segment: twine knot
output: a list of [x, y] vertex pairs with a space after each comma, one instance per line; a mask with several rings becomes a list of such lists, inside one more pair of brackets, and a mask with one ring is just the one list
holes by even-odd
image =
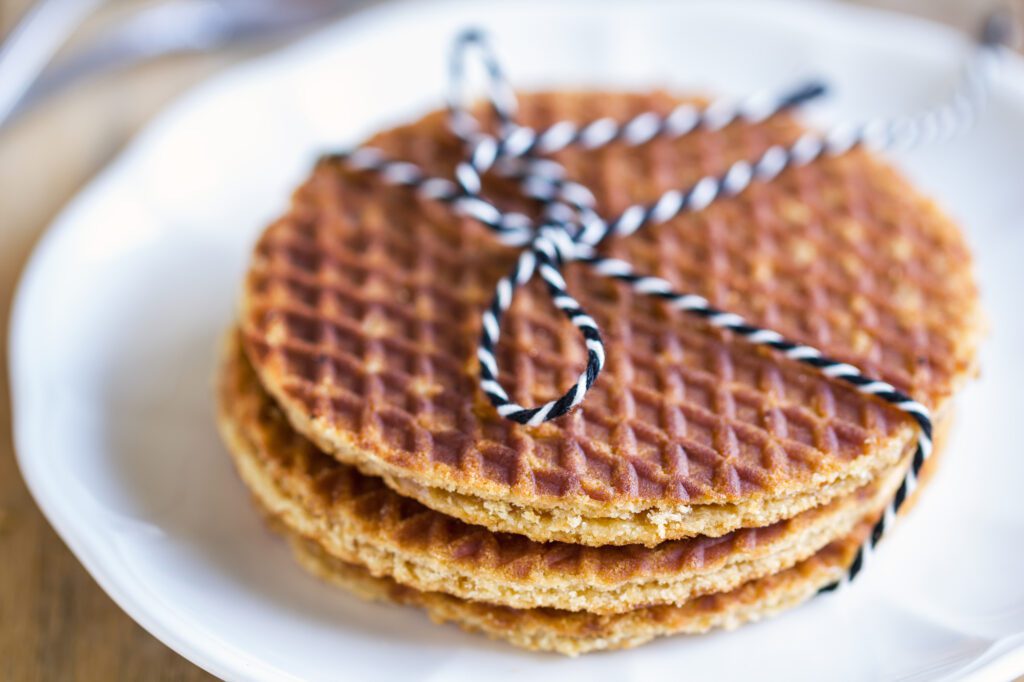
[[[762, 94], [739, 101], [718, 100], [702, 108], [684, 102], [665, 115], [646, 111], [623, 123], [606, 117], [582, 124], [563, 120], [539, 131], [516, 123], [517, 99], [482, 33], [468, 30], [456, 38], [451, 61], [448, 104], [450, 129], [464, 144], [465, 156], [456, 166], [453, 179], [431, 176], [411, 162], [390, 159], [377, 149], [363, 148], [327, 157], [355, 169], [376, 173], [386, 183], [410, 188], [422, 197], [449, 205], [456, 214], [470, 217], [490, 229], [501, 243], [521, 250], [512, 271], [497, 281], [491, 304], [483, 311], [477, 356], [481, 389], [501, 416], [530, 426], [563, 416], [583, 401], [605, 364], [605, 351], [598, 325], [568, 290], [561, 268], [567, 263], [580, 263], [598, 274], [624, 283], [639, 293], [663, 299], [669, 306], [732, 333], [754, 345], [765, 346], [828, 377], [846, 382], [859, 392], [883, 400], [911, 418], [919, 428], [914, 457], [898, 491], [847, 571], [846, 582], [858, 573], [894, 515], [916, 486], [918, 475], [932, 449], [932, 420], [927, 408], [887, 382], [869, 377], [854, 366], [831, 358], [815, 348], [753, 324], [737, 314], [717, 308], [701, 295], [676, 291], [666, 279], [637, 273], [627, 261], [600, 256], [597, 248], [612, 235], [627, 236], [648, 225], [662, 224], [685, 212], [702, 210], [719, 198], [739, 195], [754, 181], [769, 182], [788, 167], [809, 164], [822, 157], [842, 155], [859, 146], [903, 150], [948, 138], [972, 124], [985, 105], [993, 64], [997, 63], [1009, 34], [1004, 15], [989, 20], [975, 58], [969, 62], [959, 88], [947, 102], [914, 115], [838, 126], [825, 133], [807, 132], [787, 147], [772, 145], [757, 158], [734, 163], [722, 174], [705, 176], [689, 187], [669, 190], [652, 202], [633, 204], [610, 218], [597, 214], [595, 197], [587, 187], [566, 177], [565, 168], [547, 156], [573, 145], [591, 151], [616, 142], [633, 147], [658, 138], [679, 138], [697, 130], [718, 130], [738, 120], [758, 122], [824, 94], [825, 86], [815, 80], [776, 94]], [[544, 282], [553, 304], [579, 331], [587, 354], [586, 367], [563, 395], [540, 406], [526, 407], [514, 402], [502, 385], [495, 350], [500, 338], [502, 318], [512, 304], [516, 291], [536, 276]], [[517, 182], [523, 195], [540, 203], [543, 212], [539, 220], [499, 208], [482, 195], [483, 175], [493, 172]], [[487, 100], [497, 122], [497, 134], [485, 133], [466, 103], [466, 55], [475, 50], [486, 74]], [[833, 590], [842, 580], [821, 590]]]

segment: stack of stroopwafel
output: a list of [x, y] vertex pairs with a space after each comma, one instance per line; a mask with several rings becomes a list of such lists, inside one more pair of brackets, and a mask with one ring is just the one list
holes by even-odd
[[[359, 594], [421, 606], [436, 620], [451, 621], [528, 648], [574, 653], [636, 645], [659, 635], [734, 626], [795, 605], [843, 576], [874, 522], [899, 486], [916, 443], [916, 424], [900, 411], [778, 354], [755, 346], [571, 263], [564, 271], [570, 289], [602, 328], [608, 364], [581, 406], [565, 417], [531, 427], [500, 418], [477, 385], [480, 314], [517, 255], [478, 224], [408, 190], [326, 160], [296, 193], [290, 211], [266, 230], [257, 245], [243, 289], [240, 318], [226, 345], [219, 382], [220, 426], [243, 479], [274, 526], [289, 537], [303, 566]], [[980, 320], [968, 249], [955, 226], [886, 165], [859, 150], [792, 169], [705, 209], [609, 243], [602, 249], [744, 318], [809, 344], [907, 392], [933, 410], [940, 434], [949, 418], [951, 396], [974, 371]], [[802, 130], [790, 117], [782, 115], [634, 147], [616, 143], [595, 152], [570, 148], [555, 155], [572, 177], [592, 188], [603, 212], [612, 213], [796, 139]], [[576, 331], [556, 311], [536, 281], [519, 294], [506, 317], [497, 355], [512, 399], [528, 406], [553, 399], [580, 374], [586, 358]], [[648, 109], [666, 113], [679, 101], [665, 94], [549, 93], [523, 97], [519, 121], [538, 128], [559, 120], [626, 119]], [[375, 137], [374, 146], [447, 177], [463, 152], [439, 113]], [[502, 208], [537, 210], [504, 181], [488, 181], [487, 192]]]

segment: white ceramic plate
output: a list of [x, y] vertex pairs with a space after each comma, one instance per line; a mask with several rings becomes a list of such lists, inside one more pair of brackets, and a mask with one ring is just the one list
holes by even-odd
[[447, 42], [456, 29], [473, 22], [490, 29], [515, 83], [694, 87], [745, 93], [818, 72], [836, 84], [834, 97], [813, 115], [830, 120], [909, 110], [948, 93], [967, 43], [954, 33], [917, 21], [825, 3], [571, 3], [542, 0], [525, 4], [403, 3], [366, 12], [278, 55], [238, 68], [201, 87], [168, 110], [71, 204], [42, 240], [23, 278], [13, 318], [11, 356], [17, 446], [23, 474], [49, 520], [100, 584], [134, 619], [185, 656], [218, 675], [236, 679], [566, 679], [810, 679], [1008, 678], [1024, 670], [1024, 458], [1012, 433], [1022, 404], [1024, 327], [1019, 317], [1024, 253], [1024, 68], [1016, 61], [1004, 73], [982, 128], [952, 143], [896, 159], [963, 223], [977, 254], [993, 334], [984, 349], [984, 375], [962, 397], [959, 427], [942, 470], [914, 514], [887, 540], [875, 563], [850, 592], [817, 599], [787, 615], [730, 633], [664, 639], [635, 651], [570, 659], [524, 653], [448, 627], [435, 627], [418, 611], [362, 603], [303, 574], [280, 541], [264, 531], [215, 434], [211, 390], [215, 345], [229, 321], [249, 246], [262, 226], [280, 210], [318, 151], [356, 140], [379, 126], [406, 119], [440, 102]]

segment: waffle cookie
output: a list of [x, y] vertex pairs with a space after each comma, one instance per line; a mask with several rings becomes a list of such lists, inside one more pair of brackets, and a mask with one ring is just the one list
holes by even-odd
[[441, 592], [425, 592], [404, 586], [387, 577], [375, 577], [363, 567], [337, 559], [316, 542], [287, 532], [297, 559], [308, 571], [365, 599], [419, 607], [436, 623], [453, 623], [470, 632], [478, 632], [528, 650], [555, 652], [572, 656], [594, 651], [630, 648], [643, 644], [657, 637], [675, 634], [701, 634], [715, 628], [730, 629], [771, 616], [800, 604], [815, 594], [820, 588], [840, 579], [860, 544], [870, 531], [870, 523], [860, 523], [848, 536], [832, 543], [789, 569], [745, 583], [729, 592], [711, 594], [691, 600], [682, 605], [658, 605], [641, 607], [624, 613], [605, 615], [545, 608], [517, 609], [464, 600]]
[[[728, 537], [739, 529], [768, 527], [849, 497], [897, 466], [915, 438], [915, 426], [904, 414], [803, 366], [679, 314], [657, 301], [570, 264], [564, 269], [569, 288], [603, 330], [608, 365], [582, 405], [564, 418], [529, 428], [500, 418], [478, 388], [475, 352], [482, 310], [516, 256], [481, 226], [415, 194], [328, 161], [295, 193], [292, 208], [259, 239], [244, 287], [239, 325], [245, 353], [261, 383], [295, 430], [333, 458], [436, 511], [497, 532], [584, 545], [648, 545], [689, 537]], [[606, 252], [761, 325], [807, 343], [907, 392], [939, 415], [974, 367], [980, 317], [968, 250], [956, 227], [891, 169], [862, 150], [789, 169], [770, 183], [755, 182], [745, 193], [605, 245]], [[595, 192], [602, 214], [610, 214], [780, 145], [791, 143], [802, 131], [790, 117], [778, 116], [756, 124], [743, 122], [638, 146], [615, 144], [597, 151], [566, 149], [554, 157]], [[535, 281], [520, 292], [507, 316], [497, 354], [511, 398], [527, 406], [552, 399], [581, 372], [585, 359], [579, 338]], [[519, 121], [539, 128], [558, 120], [625, 119], [647, 109], [665, 113], [680, 101], [665, 94], [548, 93], [522, 97]], [[374, 137], [373, 146], [447, 177], [462, 153], [439, 113]], [[502, 181], [492, 181], [485, 190], [501, 207], [535, 210]]]
[[559, 542], [542, 543], [464, 523], [396, 493], [376, 477], [367, 476], [319, 451], [312, 443], [295, 432], [259, 382], [235, 340], [228, 343], [219, 383], [220, 428], [242, 478], [257, 500], [291, 534], [313, 539], [324, 551], [341, 561], [362, 566], [373, 576], [387, 578], [421, 592], [446, 592], [458, 598], [523, 609], [542, 607], [602, 614], [627, 612], [647, 604], [683, 603], [699, 595], [730, 590], [745, 582], [789, 568], [854, 530], [859, 521], [884, 506], [899, 484], [908, 463], [907, 456], [875, 482], [833, 502], [764, 528], [739, 529], [719, 538], [699, 537], [665, 542], [651, 549], [641, 546], [590, 547]]

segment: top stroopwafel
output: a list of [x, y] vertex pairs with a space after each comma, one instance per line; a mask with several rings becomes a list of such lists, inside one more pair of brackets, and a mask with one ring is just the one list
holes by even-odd
[[[477, 388], [475, 350], [481, 312], [515, 255], [481, 227], [400, 187], [323, 163], [296, 194], [291, 212], [269, 228], [258, 244], [245, 288], [241, 326], [249, 359], [297, 429], [333, 455], [387, 479], [427, 504], [438, 489], [478, 500], [478, 523], [543, 539], [549, 525], [578, 542], [647, 542], [768, 522], [731, 513], [738, 507], [778, 506], [778, 519], [823, 501], [821, 493], [848, 479], [869, 477], [896, 458], [914, 434], [910, 421], [883, 405], [797, 365], [679, 315], [617, 284], [593, 279], [571, 264], [565, 271], [570, 289], [602, 328], [609, 360], [601, 378], [573, 415], [536, 427], [521, 427], [498, 417]], [[894, 172], [862, 151], [792, 169], [735, 197], [611, 243], [606, 250], [711, 302], [859, 366], [938, 410], [973, 367], [978, 323], [977, 298], [966, 247], [956, 228]], [[801, 130], [786, 116], [756, 125], [742, 123], [631, 149], [618, 144], [595, 153], [569, 150], [556, 155], [572, 176], [593, 188], [605, 215], [763, 152], [771, 144], [792, 142]], [[578, 337], [535, 284], [519, 294], [506, 319], [498, 355], [511, 396], [524, 405], [553, 399], [580, 371], [584, 358]], [[523, 98], [521, 122], [538, 127], [565, 118], [581, 121], [606, 116], [624, 119], [647, 108], [666, 112], [678, 101], [665, 95], [589, 94], [539, 94]], [[378, 136], [374, 145], [447, 176], [460, 153], [440, 114]], [[559, 517], [563, 523], [516, 525], [536, 514]], [[506, 186], [488, 188], [502, 205], [514, 205]], [[722, 509], [710, 523], [700, 508]], [[618, 529], [610, 536], [597, 531], [610, 523]]]

